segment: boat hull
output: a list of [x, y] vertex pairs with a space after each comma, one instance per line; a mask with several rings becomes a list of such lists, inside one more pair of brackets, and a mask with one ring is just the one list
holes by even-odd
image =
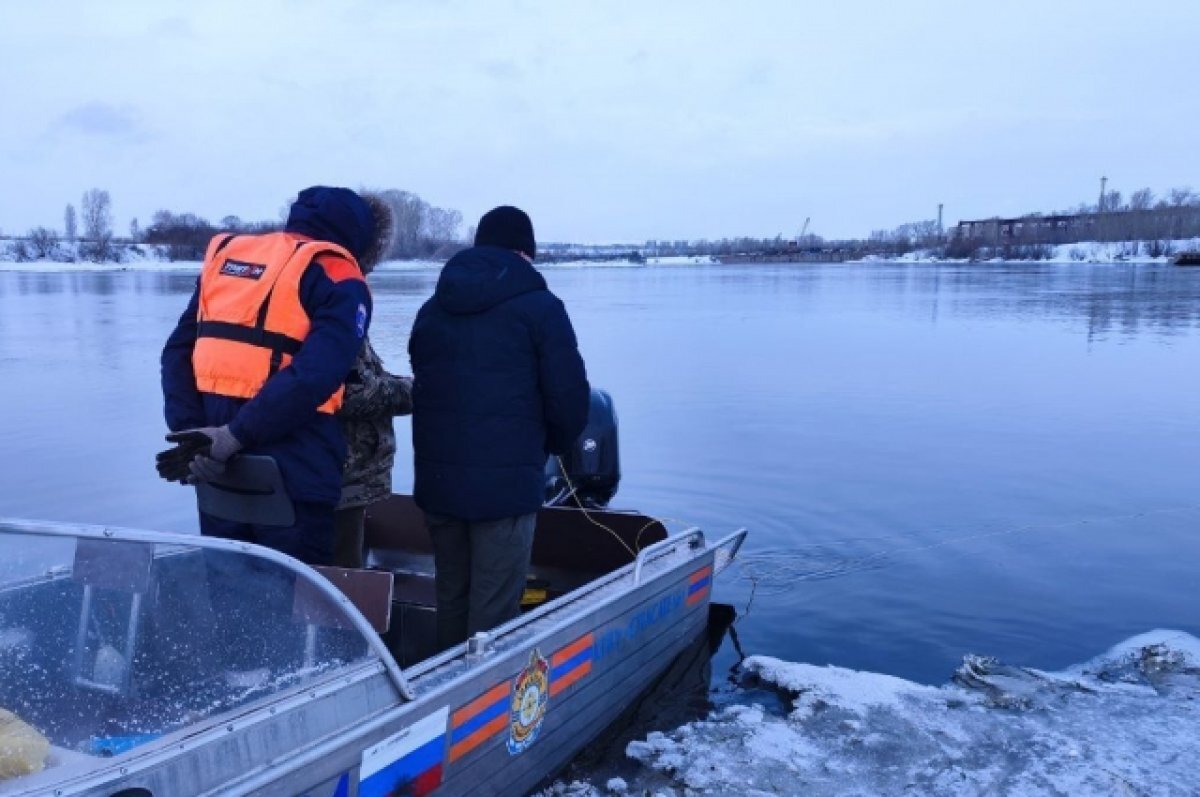
[[[147, 797], [242, 794], [329, 797], [412, 794], [522, 795], [558, 772], [664, 673], [676, 658], [706, 632], [713, 572], [733, 556], [745, 532], [708, 546], [697, 529], [644, 548], [636, 560], [467, 644], [438, 655], [400, 673], [387, 654], [345, 659], [348, 663], [310, 672], [296, 685], [136, 741], [106, 758], [58, 749], [63, 756], [42, 773], [0, 783], [0, 796], [36, 794]], [[19, 617], [19, 607], [58, 599], [74, 607], [86, 561], [137, 561], [155, 587], [143, 608], [153, 625], [171, 604], [160, 586], [177, 582], [213, 549], [270, 560], [313, 588], [331, 591], [331, 586], [312, 570], [270, 551], [224, 541], [142, 532], [116, 533], [108, 530], [78, 531], [73, 570], [55, 568], [50, 576], [0, 590], [0, 628]], [[137, 688], [86, 697], [98, 717], [122, 703], [126, 710], [140, 698]], [[42, 623], [34, 646], [67, 643], [69, 629], [57, 621]], [[387, 651], [361, 614], [342, 607], [374, 651]]]
[[[418, 697], [419, 706], [406, 705], [385, 721], [365, 731], [349, 730], [336, 746], [328, 745], [311, 761], [289, 768], [285, 764], [228, 787], [225, 793], [303, 795], [319, 797], [353, 794], [522, 795], [563, 768], [574, 755], [612, 723], [631, 700], [648, 688], [706, 628], [709, 600], [708, 581], [698, 588], [694, 585], [711, 577], [712, 554], [648, 583], [645, 591], [628, 594], [564, 627], [478, 665], [478, 673], [464, 682]], [[545, 703], [521, 718], [520, 703], [536, 690], [549, 691]], [[537, 680], [538, 662], [545, 661], [545, 681]], [[438, 748], [435, 756], [416, 751], [431, 744]], [[424, 735], [404, 738], [419, 727]]]

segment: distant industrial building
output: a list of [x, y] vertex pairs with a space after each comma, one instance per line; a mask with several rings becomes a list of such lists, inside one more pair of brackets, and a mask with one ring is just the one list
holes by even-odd
[[1043, 243], [1064, 242], [1078, 240], [1089, 231], [1095, 228], [1097, 221], [1096, 214], [1061, 214], [1057, 215], [1033, 215], [1016, 218], [998, 218], [960, 221], [955, 229], [954, 236], [960, 239], [978, 240], [990, 243], [995, 242], [1024, 241]]

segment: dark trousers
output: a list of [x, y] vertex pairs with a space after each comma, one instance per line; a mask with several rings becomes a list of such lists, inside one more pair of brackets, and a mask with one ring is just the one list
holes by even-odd
[[364, 567], [365, 506], [338, 509], [335, 514], [335, 536], [333, 564], [339, 567], [358, 569]]
[[434, 549], [438, 645], [443, 649], [463, 641], [477, 631], [488, 630], [518, 616], [529, 568], [536, 516], [532, 514], [490, 521], [466, 521], [444, 516], [425, 514]]
[[253, 543], [274, 549], [311, 565], [330, 565], [333, 559], [335, 505], [294, 501], [295, 523], [291, 526], [285, 527], [248, 524], [219, 519], [200, 512], [201, 533], [205, 535]]

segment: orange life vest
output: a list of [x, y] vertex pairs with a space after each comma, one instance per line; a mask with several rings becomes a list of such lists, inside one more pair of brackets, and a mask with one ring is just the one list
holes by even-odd
[[[288, 233], [273, 233], [262, 235], [218, 235], [210, 241], [201, 273], [199, 294], [198, 337], [191, 357], [198, 390], [236, 398], [253, 398], [272, 375], [288, 365], [309, 333], [311, 322], [299, 299], [300, 280], [308, 266], [315, 260], [332, 280], [364, 279], [356, 260], [345, 248], [328, 242], [313, 241]], [[345, 386], [341, 386], [317, 409], [332, 414], [341, 407]]]

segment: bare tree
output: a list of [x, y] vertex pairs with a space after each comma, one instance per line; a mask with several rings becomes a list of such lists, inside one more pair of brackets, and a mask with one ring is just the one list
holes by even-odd
[[141, 233], [139, 223], [137, 218], [133, 217], [130, 223], [130, 227], [129, 231], [131, 240], [136, 243], [139, 242]]
[[392, 210], [394, 222], [394, 241], [391, 256], [402, 258], [413, 258], [419, 254], [421, 238], [428, 206], [418, 195], [405, 191], [390, 189], [380, 192], [380, 196], [388, 203]]
[[1132, 194], [1129, 201], [1129, 209], [1136, 211], [1148, 210], [1153, 206], [1154, 200], [1153, 192], [1148, 188], [1142, 188]]
[[34, 257], [41, 259], [50, 258], [55, 256], [59, 241], [58, 234], [53, 230], [42, 227], [38, 227], [31, 230], [28, 235], [28, 240]]
[[433, 244], [438, 245], [449, 242], [457, 241], [458, 231], [462, 223], [462, 214], [456, 210], [434, 207], [430, 207], [426, 216], [426, 228], [425, 233], [427, 237]]
[[93, 188], [84, 193], [81, 204], [81, 214], [84, 227], [84, 236], [87, 241], [87, 254], [97, 262], [101, 262], [110, 258], [112, 251], [111, 243], [112, 229], [111, 199], [109, 193], [105, 190]]
[[242, 226], [242, 221], [237, 215], [227, 215], [220, 220], [220, 228], [225, 231], [237, 232], [241, 230]]
[[1187, 187], [1181, 188], [1174, 188], [1169, 191], [1169, 204], [1174, 207], [1183, 207], [1192, 203], [1193, 197], [1191, 189]]
[[77, 221], [75, 208], [71, 203], [67, 203], [64, 213], [64, 229], [66, 240], [73, 244], [77, 237]]

